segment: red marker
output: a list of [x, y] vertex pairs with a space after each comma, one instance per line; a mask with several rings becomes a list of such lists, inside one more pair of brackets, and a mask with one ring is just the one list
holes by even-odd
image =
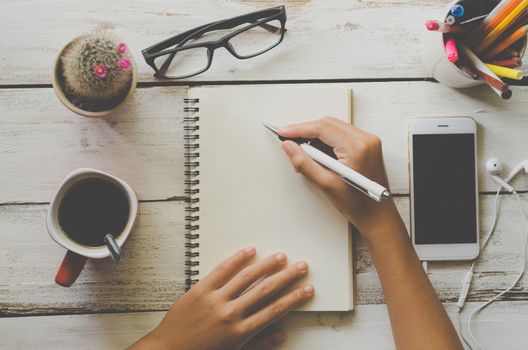
[[437, 31], [443, 33], [460, 33], [464, 32], [462, 28], [456, 26], [452, 26], [446, 23], [437, 21], [435, 20], [427, 20], [425, 24], [426, 28], [430, 31]]
[[453, 38], [448, 38], [445, 42], [445, 48], [448, 60], [454, 63], [458, 61], [458, 52], [455, 41]]

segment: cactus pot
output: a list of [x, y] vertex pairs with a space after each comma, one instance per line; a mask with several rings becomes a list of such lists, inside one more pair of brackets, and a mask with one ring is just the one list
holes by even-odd
[[75, 113], [84, 117], [97, 118], [105, 117], [118, 109], [128, 101], [133, 94], [135, 90], [137, 82], [137, 73], [136, 64], [132, 56], [130, 56], [133, 64], [132, 71], [132, 76], [129, 90], [124, 92], [120, 98], [106, 101], [100, 103], [91, 101], [91, 105], [96, 107], [94, 108], [84, 108], [82, 98], [71, 93], [67, 87], [63, 75], [62, 62], [62, 58], [64, 54], [79, 37], [73, 40], [69, 43], [65, 45], [56, 58], [53, 71], [52, 84], [56, 94], [63, 105]]

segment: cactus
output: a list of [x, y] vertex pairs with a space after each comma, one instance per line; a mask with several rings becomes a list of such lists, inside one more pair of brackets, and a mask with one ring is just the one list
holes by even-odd
[[118, 41], [110, 30], [97, 30], [92, 33], [84, 35], [75, 40], [62, 58], [64, 80], [73, 93], [80, 97], [94, 100], [119, 98], [129, 88], [132, 77], [132, 61], [126, 45]]

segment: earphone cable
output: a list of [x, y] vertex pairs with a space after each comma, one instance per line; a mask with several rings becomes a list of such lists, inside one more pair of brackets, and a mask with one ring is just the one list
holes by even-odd
[[[494, 200], [494, 209], [492, 224], [487, 234], [484, 239], [481, 249], [481, 253], [483, 252], [492, 235], [494, 232], [498, 220], [500, 192], [502, 188], [501, 185], [497, 190]], [[469, 285], [467, 289], [464, 294], [463, 292], [460, 296], [458, 304], [457, 316], [458, 320], [459, 331], [463, 341], [471, 349], [473, 349], [470, 343], [466, 338], [464, 334], [462, 325], [461, 320], [461, 312], [467, 295], [469, 291]], [[478, 260], [478, 256], [472, 263], [469, 270], [466, 274], [466, 281], [469, 277], [469, 283], [471, 283], [471, 279], [473, 275], [474, 269], [476, 267]]]
[[[483, 349], [483, 347], [478, 341], [475, 337], [472, 332], [471, 326], [471, 322], [474, 316], [492, 303], [499, 298], [505, 294], [509, 292], [514, 288], [524, 275], [526, 266], [526, 257], [528, 253], [528, 231], [527, 231], [524, 242], [523, 261], [522, 268], [517, 277], [509, 287], [481, 305], [477, 308], [471, 312], [468, 318], [468, 332], [471, 339], [479, 348], [479, 349]], [[524, 209], [520, 198], [517, 192], [513, 190], [512, 194], [513, 193], [518, 203], [520, 209], [527, 223], [528, 223], [528, 215]], [[487, 238], [484, 243], [485, 246], [491, 234], [489, 234]], [[495, 215], [494, 220], [494, 224], [496, 224], [497, 215]], [[494, 230], [495, 226], [493, 225], [492, 231], [490, 233]], [[464, 341], [468, 342], [467, 341], [464, 337]], [[497, 212], [497, 206], [496, 209]]]

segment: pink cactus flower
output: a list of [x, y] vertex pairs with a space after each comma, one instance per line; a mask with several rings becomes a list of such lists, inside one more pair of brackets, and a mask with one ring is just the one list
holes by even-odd
[[132, 67], [132, 63], [130, 59], [126, 59], [123, 58], [119, 59], [118, 64], [121, 70], [126, 71], [131, 69]]
[[118, 44], [117, 51], [118, 53], [122, 54], [128, 51], [128, 49], [127, 45], [123, 42], [122, 42]]
[[95, 75], [100, 78], [102, 78], [106, 77], [107, 73], [107, 72], [109, 68], [102, 64], [99, 64], [94, 66], [93, 71], [94, 75]]

